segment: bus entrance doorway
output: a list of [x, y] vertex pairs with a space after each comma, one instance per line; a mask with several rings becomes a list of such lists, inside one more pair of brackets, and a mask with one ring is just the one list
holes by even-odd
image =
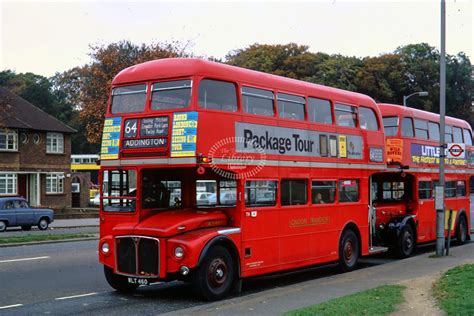
[[[414, 219], [415, 203], [414, 191], [415, 181], [415, 176], [402, 172], [390, 172], [388, 173], [377, 173], [371, 176], [369, 183], [370, 187], [369, 212], [370, 246], [375, 250], [379, 247], [395, 247], [399, 244], [397, 238], [397, 234], [393, 235], [392, 229], [395, 225], [400, 228], [403, 225], [407, 225]], [[415, 236], [416, 236], [415, 225], [407, 237], [409, 240], [410, 248], [416, 243]]]

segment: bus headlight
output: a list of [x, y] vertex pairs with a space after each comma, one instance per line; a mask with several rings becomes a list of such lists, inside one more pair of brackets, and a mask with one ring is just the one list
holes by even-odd
[[175, 257], [179, 259], [183, 257], [184, 255], [184, 249], [182, 247], [178, 246], [177, 246], [174, 251], [174, 253]]
[[105, 254], [109, 253], [110, 250], [109, 245], [107, 242], [104, 242], [101, 247], [102, 252]]

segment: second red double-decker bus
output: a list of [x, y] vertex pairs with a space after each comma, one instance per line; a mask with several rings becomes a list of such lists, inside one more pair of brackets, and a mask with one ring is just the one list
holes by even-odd
[[[439, 179], [439, 159], [445, 159], [446, 170], [445, 195], [446, 212], [445, 217], [448, 223], [450, 209], [452, 213], [451, 233], [461, 245], [469, 238], [470, 214], [469, 179], [474, 173], [472, 138], [471, 126], [465, 121], [446, 116], [445, 140], [447, 144], [444, 153], [439, 146], [440, 136], [439, 115], [416, 109], [390, 104], [379, 104], [385, 129], [388, 169], [383, 172], [374, 174], [371, 180], [371, 198], [374, 218], [372, 229], [375, 233], [376, 243], [393, 248], [400, 257], [410, 256], [417, 245], [432, 242], [436, 239], [436, 229], [435, 188]], [[447, 222], [445, 235], [447, 236], [448, 228]]]

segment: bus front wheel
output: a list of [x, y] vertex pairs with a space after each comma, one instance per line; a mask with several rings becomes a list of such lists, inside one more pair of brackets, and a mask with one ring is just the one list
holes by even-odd
[[467, 230], [468, 232], [467, 225], [467, 221], [465, 216], [463, 215], [462, 214], [459, 218], [456, 230], [456, 234], [457, 244], [461, 245], [465, 243], [467, 239]]
[[221, 246], [215, 246], [208, 251], [199, 267], [194, 271], [193, 278], [193, 287], [195, 294], [209, 301], [219, 300], [227, 296], [231, 290], [234, 280], [235, 275], [234, 266], [231, 255], [227, 249]]
[[356, 233], [352, 229], [348, 229], [344, 231], [339, 244], [339, 264], [342, 271], [345, 272], [351, 271], [355, 269], [359, 258], [360, 250], [359, 242]]
[[129, 284], [127, 280], [127, 277], [115, 274], [112, 269], [106, 266], [104, 266], [104, 271], [105, 277], [110, 286], [119, 292], [125, 293], [129, 293], [132, 292], [138, 288], [138, 284]]
[[396, 253], [397, 257], [401, 258], [405, 258], [410, 257], [413, 253], [415, 248], [415, 244], [416, 242], [412, 227], [411, 226], [407, 224], [401, 231], [398, 238], [396, 249]]

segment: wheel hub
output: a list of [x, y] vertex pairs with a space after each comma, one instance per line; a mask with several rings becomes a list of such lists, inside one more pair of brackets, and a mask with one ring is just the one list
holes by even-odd
[[344, 250], [344, 257], [346, 262], [350, 262], [352, 260], [353, 256], [353, 251], [354, 251], [352, 242], [348, 241], [345, 243]]
[[210, 263], [209, 267], [207, 277], [208, 275], [208, 280], [210, 285], [215, 288], [222, 286], [225, 282], [227, 278], [227, 273], [228, 271], [226, 262], [222, 259], [220, 258], [216, 258]]
[[405, 247], [406, 250], [410, 250], [412, 248], [413, 244], [412, 236], [407, 232], [405, 232], [404, 237], [405, 243], [404, 241]]

